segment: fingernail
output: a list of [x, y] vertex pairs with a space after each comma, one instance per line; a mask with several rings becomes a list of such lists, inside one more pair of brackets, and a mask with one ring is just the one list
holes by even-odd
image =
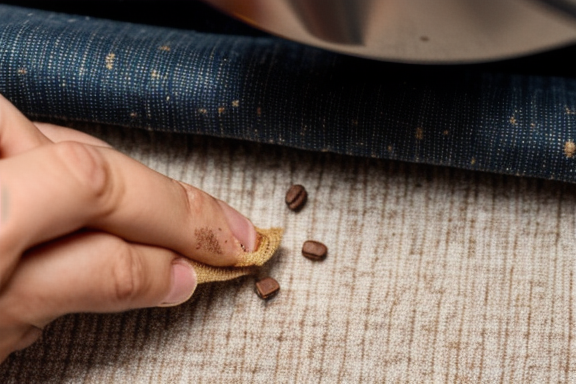
[[227, 220], [228, 225], [233, 235], [241, 244], [246, 252], [254, 252], [256, 245], [257, 233], [252, 223], [247, 218], [231, 207], [225, 202], [218, 200]]
[[167, 296], [159, 306], [164, 307], [176, 306], [186, 301], [191, 297], [195, 290], [197, 285], [197, 279], [196, 274], [192, 266], [182, 258], [179, 258], [173, 261], [171, 271], [171, 288], [169, 293]]

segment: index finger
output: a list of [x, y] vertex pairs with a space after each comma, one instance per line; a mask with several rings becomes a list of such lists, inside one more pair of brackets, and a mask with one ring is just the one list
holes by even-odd
[[256, 232], [249, 220], [225, 203], [194, 187], [171, 179], [112, 149], [92, 146], [75, 142], [64, 142], [40, 147], [20, 155], [0, 161], [1, 183], [9, 197], [8, 214], [3, 221], [0, 238], [0, 272], [9, 270], [21, 253], [33, 246], [70, 233], [85, 227], [97, 229], [119, 236], [125, 240], [168, 248], [197, 261], [216, 266], [228, 266], [238, 264], [244, 253], [253, 251], [256, 246]]

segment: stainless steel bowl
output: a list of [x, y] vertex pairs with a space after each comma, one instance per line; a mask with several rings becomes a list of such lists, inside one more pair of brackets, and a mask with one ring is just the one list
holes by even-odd
[[270, 33], [306, 44], [338, 52], [381, 60], [416, 63], [465, 63], [489, 61], [515, 57], [535, 53], [576, 43], [576, 18], [570, 15], [570, 3], [575, 4], [574, 0], [334, 0], [202, 0], [224, 12]]

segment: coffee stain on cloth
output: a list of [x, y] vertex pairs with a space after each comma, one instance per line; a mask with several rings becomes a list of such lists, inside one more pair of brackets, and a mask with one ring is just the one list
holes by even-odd
[[272, 257], [279, 247], [283, 233], [283, 228], [275, 228], [265, 229], [255, 228], [259, 238], [259, 243], [256, 251], [244, 253], [240, 261], [235, 265], [231, 267], [217, 267], [190, 260], [186, 260], [192, 265], [196, 272], [197, 278], [197, 283], [201, 284], [210, 282], [231, 280], [239, 277], [256, 273], [257, 269], [266, 263]]

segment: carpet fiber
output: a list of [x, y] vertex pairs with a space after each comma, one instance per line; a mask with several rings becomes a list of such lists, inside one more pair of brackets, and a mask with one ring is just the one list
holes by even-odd
[[[575, 224], [576, 186], [564, 183], [396, 162], [308, 152], [253, 143], [104, 127], [84, 128], [165, 175], [193, 184], [230, 203], [260, 227], [283, 227], [285, 231], [280, 250], [260, 272], [260, 276], [271, 275], [282, 285], [280, 294], [266, 303], [254, 294], [254, 276], [200, 286], [192, 299], [180, 307], [138, 310], [121, 314], [105, 315], [80, 314], [61, 318], [46, 329], [42, 340], [28, 349], [12, 355], [0, 368], [1, 383], [480, 383], [570, 383], [576, 378], [575, 301]], [[304, 184], [309, 193], [308, 204], [297, 214], [286, 208], [283, 196], [292, 183]], [[299, 254], [303, 241], [310, 239], [321, 241], [330, 248], [326, 261], [314, 262]]]

